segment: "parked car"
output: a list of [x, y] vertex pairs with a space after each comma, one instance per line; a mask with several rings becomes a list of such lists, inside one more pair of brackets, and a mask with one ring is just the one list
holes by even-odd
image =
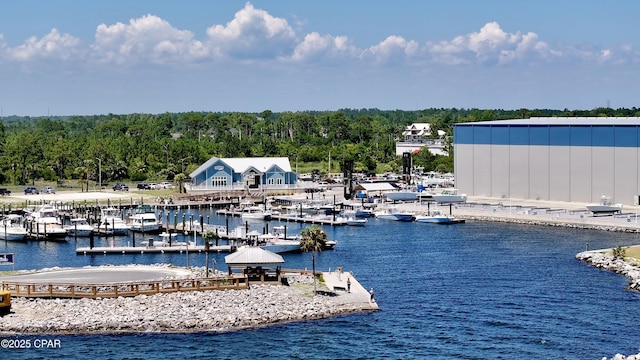
[[159, 183], [159, 187], [163, 189], [171, 189], [173, 188], [173, 184], [170, 182], [166, 181]]
[[55, 194], [55, 189], [51, 186], [45, 186], [40, 189], [41, 194], [42, 193], [51, 194]]
[[123, 183], [118, 183], [114, 185], [113, 188], [114, 191], [129, 191], [129, 186]]
[[25, 195], [32, 194], [39, 194], [38, 188], [31, 186], [24, 189], [24, 193]]
[[150, 185], [146, 183], [138, 183], [137, 185], [137, 189], [142, 190], [147, 190], [151, 189]]
[[149, 183], [151, 184], [147, 184], [149, 185], [149, 189], [154, 190], [162, 189], [161, 188], [158, 184], [154, 183]]
[[11, 191], [6, 188], [0, 188], [0, 195], [3, 196], [9, 196], [11, 195]]

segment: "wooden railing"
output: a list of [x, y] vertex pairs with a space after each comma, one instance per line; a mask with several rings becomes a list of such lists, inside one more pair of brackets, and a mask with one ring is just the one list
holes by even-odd
[[148, 295], [186, 291], [199, 291], [233, 289], [248, 289], [248, 279], [244, 274], [226, 277], [183, 279], [161, 280], [138, 282], [131, 282], [100, 284], [54, 283], [2, 282], [2, 289], [10, 291], [13, 297], [64, 298], [94, 298], [126, 296]]

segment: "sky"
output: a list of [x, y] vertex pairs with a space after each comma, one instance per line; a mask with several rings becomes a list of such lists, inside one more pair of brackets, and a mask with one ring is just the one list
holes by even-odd
[[624, 0], [541, 0], [537, 1], [491, 0], [393, 0], [281, 0], [225, 1], [199, 0], [180, 1], [158, 0], [23, 0], [0, 2], [0, 116], [49, 116], [210, 111], [273, 112], [373, 108], [385, 110], [416, 110], [430, 108], [529, 109], [585, 110], [600, 107], [639, 107], [640, 61], [640, 2]]

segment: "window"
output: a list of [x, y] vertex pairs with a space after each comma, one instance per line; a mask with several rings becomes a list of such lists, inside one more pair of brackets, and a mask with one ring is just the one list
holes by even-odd
[[228, 178], [223, 176], [213, 176], [211, 179], [211, 183], [212, 187], [224, 187], [228, 185], [228, 181], [227, 183]]

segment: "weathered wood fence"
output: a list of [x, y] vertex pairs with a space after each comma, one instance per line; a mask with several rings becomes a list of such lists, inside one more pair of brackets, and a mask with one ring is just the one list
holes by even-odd
[[97, 284], [57, 283], [2, 282], [2, 290], [10, 290], [12, 297], [55, 298], [100, 298], [125, 296], [150, 295], [186, 291], [196, 291], [238, 289], [246, 289], [249, 285], [247, 277], [242, 275], [235, 276], [186, 279], [158, 280], [138, 282], [132, 282]]

